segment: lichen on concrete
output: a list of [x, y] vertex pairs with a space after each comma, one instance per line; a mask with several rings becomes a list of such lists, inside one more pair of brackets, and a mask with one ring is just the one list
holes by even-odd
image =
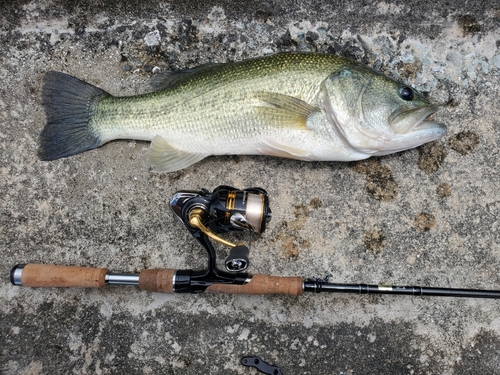
[[[255, 238], [251, 250], [251, 272], [285, 276], [326, 277], [341, 283], [399, 284], [500, 290], [499, 167], [500, 8], [497, 2], [426, 1], [372, 2], [291, 1], [243, 2], [220, 0], [179, 2], [18, 0], [3, 3], [0, 18], [0, 245], [0, 306], [0, 372], [7, 374], [160, 374], [244, 374], [257, 373], [240, 365], [242, 356], [255, 355], [281, 367], [284, 374], [443, 374], [500, 374], [500, 326], [498, 301], [447, 298], [349, 295], [259, 296], [150, 294], [131, 287], [109, 287], [101, 290], [20, 288], [9, 285], [8, 276], [12, 265], [30, 262], [105, 267], [117, 272], [137, 272], [146, 268], [201, 268], [205, 265], [204, 253], [168, 209], [168, 200], [177, 189], [213, 188], [222, 184], [240, 187], [261, 186], [269, 191], [274, 216], [265, 233]], [[182, 171], [164, 175], [152, 174], [147, 163], [147, 142], [117, 140], [97, 149], [64, 160], [41, 162], [36, 157], [38, 137], [45, 121], [40, 95], [43, 76], [49, 69], [67, 72], [117, 95], [131, 95], [150, 90], [150, 79], [158, 73], [189, 68], [202, 64], [233, 61], [278, 52], [297, 50], [339, 54], [363, 62], [420, 90], [441, 107], [435, 119], [448, 125], [448, 136], [421, 148], [358, 163], [305, 162], [258, 156], [211, 157]], [[221, 259], [227, 250], [218, 248]]]

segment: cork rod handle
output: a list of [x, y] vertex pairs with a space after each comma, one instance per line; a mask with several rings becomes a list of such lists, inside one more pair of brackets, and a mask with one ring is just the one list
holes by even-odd
[[[108, 274], [107, 268], [90, 268], [73, 266], [34, 264], [16, 265], [11, 272], [11, 284], [32, 287], [104, 287], [109, 276], [109, 283], [116, 283], [111, 280], [114, 274]], [[255, 295], [266, 294], [277, 294], [302, 295], [303, 289], [303, 279], [297, 276], [293, 277], [284, 277], [258, 274], [252, 276], [248, 283], [243, 285], [227, 284], [213, 284], [207, 288], [206, 292]], [[153, 292], [170, 293], [176, 292], [174, 282], [176, 270], [172, 269], [152, 269], [141, 271], [138, 278], [138, 285], [140, 289]]]
[[220, 284], [215, 284], [210, 286], [205, 290], [208, 292], [212, 292], [238, 294], [251, 294], [255, 295], [266, 294], [282, 294], [295, 295], [297, 296], [302, 295], [303, 289], [303, 280], [300, 276], [290, 277], [284, 277], [258, 274], [252, 276], [251, 280], [246, 285]]
[[[105, 277], [108, 270], [104, 268], [91, 268], [72, 266], [33, 264], [28, 264], [23, 266], [19, 265], [12, 270], [11, 277], [11, 281], [16, 285], [20, 285], [30, 287], [105, 287]], [[18, 278], [17, 283], [14, 283], [14, 278]], [[19, 277], [15, 276], [19, 270]]]
[[173, 281], [176, 270], [172, 269], [148, 269], [140, 272], [139, 277], [139, 289], [154, 292], [169, 293], [173, 293], [174, 289]]

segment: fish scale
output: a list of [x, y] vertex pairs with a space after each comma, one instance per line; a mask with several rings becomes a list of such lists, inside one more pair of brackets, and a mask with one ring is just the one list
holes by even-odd
[[210, 155], [237, 154], [260, 154], [306, 160], [357, 160], [407, 149], [438, 138], [446, 132], [444, 125], [426, 121], [426, 117], [437, 110], [419, 92], [408, 88], [413, 96], [411, 100], [401, 95], [402, 89], [407, 87], [363, 65], [343, 57], [310, 53], [285, 53], [226, 64], [205, 65], [184, 72], [168, 74], [157, 80], [158, 91], [140, 95], [125, 97], [113, 96], [98, 88], [62, 73], [47, 72], [43, 92], [43, 100], [47, 117], [47, 123], [41, 135], [40, 157], [45, 160], [52, 160], [76, 154], [116, 139], [133, 139], [151, 141], [150, 158], [156, 171], [168, 172], [184, 168]]
[[[285, 95], [300, 97], [307, 102], [311, 101], [315, 93], [313, 89], [307, 90], [308, 86], [317, 87], [327, 74], [340, 66], [338, 59], [316, 59], [313, 54], [302, 59], [300, 55], [285, 54], [266, 59], [257, 59], [226, 65], [223, 69], [217, 70], [205, 69], [186, 78], [166, 90], [128, 98], [106, 98], [110, 105], [102, 108], [103, 112], [111, 113], [110, 107], [124, 107], [120, 117], [134, 120], [129, 126], [139, 130], [145, 129], [147, 123], [154, 123], [153, 128], [158, 131], [180, 129], [208, 131], [210, 127], [233, 128], [239, 113], [251, 112], [252, 94], [272, 89]], [[119, 126], [115, 117], [99, 125], [103, 128], [111, 128], [115, 131]], [[239, 126], [252, 125], [253, 116], [247, 116]], [[158, 107], [164, 108], [168, 112], [167, 116], [158, 116]], [[314, 69], [319, 73], [312, 74], [308, 69]], [[258, 80], [254, 77], [260, 73]], [[200, 115], [202, 119], [195, 118]], [[292, 74], [294, 79], [289, 79]], [[123, 129], [128, 129], [124, 124]]]

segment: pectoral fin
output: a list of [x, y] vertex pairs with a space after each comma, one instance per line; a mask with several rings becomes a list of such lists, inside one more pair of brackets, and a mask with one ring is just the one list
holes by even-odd
[[264, 141], [265, 145], [258, 148], [257, 150], [261, 153], [266, 155], [287, 158], [299, 160], [310, 160], [310, 152], [297, 148], [289, 146], [284, 145], [274, 140], [266, 139]]
[[309, 129], [307, 125], [308, 118], [312, 115], [320, 111], [320, 109], [312, 106], [300, 99], [291, 96], [269, 92], [260, 92], [255, 97], [262, 102], [262, 106], [255, 106], [254, 108], [256, 115], [264, 120], [268, 125], [293, 128], [298, 129]]
[[191, 153], [179, 150], [173, 147], [161, 136], [156, 136], [152, 141], [150, 146], [149, 155], [150, 161], [153, 167], [153, 172], [162, 173], [167, 173], [183, 169], [203, 159], [209, 154]]

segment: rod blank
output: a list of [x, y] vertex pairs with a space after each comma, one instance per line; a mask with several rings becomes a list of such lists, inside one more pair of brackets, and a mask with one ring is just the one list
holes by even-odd
[[489, 298], [496, 299], [500, 298], [500, 291], [486, 290], [463, 289], [445, 288], [435, 288], [415, 286], [391, 286], [379, 285], [357, 284], [341, 284], [329, 283], [322, 280], [308, 280], [304, 282], [304, 291], [318, 293], [322, 292], [339, 293], [368, 294], [385, 294], [400, 295], [423, 296], [459, 297], [472, 298]]

